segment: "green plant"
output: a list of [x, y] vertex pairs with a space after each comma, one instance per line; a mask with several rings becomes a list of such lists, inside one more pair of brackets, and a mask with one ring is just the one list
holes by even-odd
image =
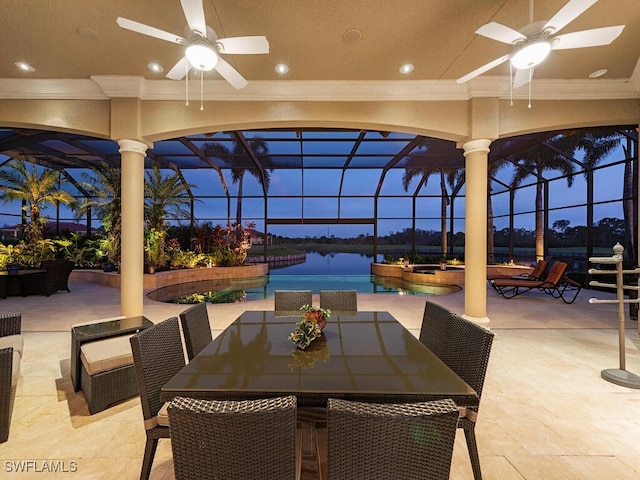
[[147, 255], [147, 260], [149, 264], [158, 267], [164, 266], [166, 262], [166, 255], [164, 249], [164, 243], [165, 235], [164, 231], [153, 228], [149, 228], [145, 233], [145, 245], [144, 249]]
[[296, 330], [288, 335], [288, 339], [298, 347], [298, 348], [303, 349], [307, 348], [321, 333], [320, 327], [317, 322], [302, 318], [296, 325]]
[[95, 240], [92, 245], [94, 249], [95, 255], [98, 261], [103, 262], [105, 258], [108, 262], [115, 263], [117, 260], [117, 253], [118, 249], [110, 237], [106, 237], [104, 238], [100, 238]]
[[12, 264], [25, 265], [26, 263], [23, 257], [23, 253], [26, 246], [24, 243], [19, 243], [15, 245], [11, 244], [3, 245], [5, 244], [0, 243], [0, 268], [5, 270], [7, 265]]
[[75, 266], [86, 266], [92, 264], [92, 258], [94, 255], [95, 249], [88, 245], [80, 246], [80, 242], [84, 240], [80, 234], [74, 233], [71, 239], [60, 239], [54, 240], [54, 244], [56, 245], [57, 249], [63, 256], [65, 260], [73, 261]]
[[38, 239], [27, 244], [23, 252], [23, 257], [27, 265], [32, 267], [39, 266], [42, 261], [55, 259], [57, 251], [55, 242], [50, 239]]
[[187, 250], [183, 250], [178, 248], [173, 248], [168, 250], [168, 262], [171, 267], [176, 269], [185, 268], [195, 268], [200, 264], [205, 262], [206, 255]]

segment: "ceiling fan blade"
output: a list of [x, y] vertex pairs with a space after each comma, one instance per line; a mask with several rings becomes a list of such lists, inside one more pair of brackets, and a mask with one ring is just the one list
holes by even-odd
[[207, 33], [207, 29], [202, 0], [180, 0], [184, 14], [190, 29], [199, 33], [201, 36], [206, 37]]
[[214, 67], [217, 72], [235, 88], [238, 89], [244, 88], [248, 83], [244, 77], [228, 63], [221, 58], [219, 59], [215, 67]]
[[192, 68], [190, 64], [185, 56], [176, 63], [167, 74], [166, 77], [173, 80], [181, 80]]
[[484, 25], [478, 29], [475, 33], [486, 37], [495, 40], [508, 44], [512, 44], [520, 40], [526, 40], [526, 36], [519, 32], [507, 26], [495, 22], [491, 22]]
[[174, 43], [185, 44], [186, 42], [184, 38], [179, 36], [135, 21], [120, 17], [118, 17], [117, 22], [120, 27], [139, 33]]
[[235, 37], [219, 39], [216, 42], [219, 52], [225, 54], [265, 54], [269, 53], [269, 44], [265, 36], [244, 36], [242, 37]]
[[544, 26], [542, 30], [549, 29], [554, 33], [559, 31], [598, 1], [599, 0], [571, 0], [563, 6]]
[[495, 67], [510, 59], [509, 53], [484, 65], [464, 76], [455, 81], [459, 84], [466, 83], [466, 82]]
[[618, 26], [604, 27], [565, 34], [553, 37], [552, 42], [552, 49], [556, 50], [589, 47], [607, 45], [613, 42], [621, 33], [625, 26], [621, 25]]
[[521, 69], [516, 69], [516, 71], [513, 82], [513, 88], [515, 89], [525, 85], [529, 83], [533, 76], [533, 67], [529, 68]]

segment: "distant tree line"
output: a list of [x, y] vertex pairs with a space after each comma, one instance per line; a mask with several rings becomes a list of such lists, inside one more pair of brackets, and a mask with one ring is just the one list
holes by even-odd
[[[584, 246], [587, 242], [587, 227], [583, 225], [577, 226], [571, 226], [570, 220], [556, 220], [548, 233], [549, 248]], [[601, 247], [612, 247], [617, 242], [622, 242], [625, 237], [625, 223], [622, 219], [606, 217], [592, 225], [594, 246]], [[334, 243], [360, 245], [374, 245], [374, 235], [360, 234], [354, 237], [318, 236], [290, 237], [281, 235], [277, 237], [277, 243], [284, 244], [290, 243], [297, 244], [311, 243], [324, 244], [330, 244]], [[400, 231], [378, 236], [378, 243], [382, 245], [408, 245], [412, 244], [414, 237], [412, 229], [406, 228]], [[415, 234], [415, 245], [440, 247], [442, 236], [441, 231], [416, 229]], [[536, 240], [536, 231], [517, 227], [513, 232], [513, 247], [534, 247]], [[508, 247], [510, 239], [510, 228], [505, 228], [500, 230], [494, 229], [493, 240], [495, 247]], [[458, 247], [464, 247], [465, 236], [464, 232], [458, 232], [449, 237], [449, 243]]]

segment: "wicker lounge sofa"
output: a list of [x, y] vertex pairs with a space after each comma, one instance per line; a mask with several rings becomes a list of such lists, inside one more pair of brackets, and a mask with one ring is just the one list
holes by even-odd
[[0, 315], [0, 443], [4, 443], [8, 440], [13, 407], [20, 370], [20, 364], [23, 348], [23, 339], [21, 333], [21, 314], [15, 313], [10, 314]]
[[45, 271], [40, 279], [41, 282], [38, 289], [38, 286], [33, 293], [37, 293], [48, 296], [60, 290], [65, 290], [69, 293], [69, 276], [75, 265], [74, 263], [68, 260], [48, 260], [40, 263], [40, 268]]

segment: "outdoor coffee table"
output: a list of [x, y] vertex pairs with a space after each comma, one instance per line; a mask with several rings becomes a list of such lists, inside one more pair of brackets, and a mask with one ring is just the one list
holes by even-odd
[[[14, 272], [0, 271], [0, 297], [6, 298], [8, 293], [17, 290], [23, 296], [27, 296], [24, 287], [24, 280], [25, 276], [38, 275], [46, 273], [46, 270], [40, 269], [26, 269], [24, 270], [18, 270]], [[17, 287], [11, 285], [17, 283]]]
[[329, 320], [321, 338], [315, 340], [307, 350], [297, 350], [287, 337], [294, 329], [299, 317], [275, 317], [274, 311], [246, 311], [206, 347], [162, 388], [161, 399], [166, 402], [177, 396], [205, 399], [235, 400], [297, 395], [298, 406], [325, 407], [329, 398], [339, 398], [371, 402], [402, 403], [451, 398], [461, 407], [478, 405], [477, 393], [387, 312], [359, 312], [350, 316], [333, 315]]
[[70, 373], [74, 389], [76, 392], [80, 390], [81, 364], [80, 357], [80, 348], [84, 343], [110, 337], [134, 333], [146, 329], [154, 324], [144, 316], [135, 316], [99, 322], [73, 326], [71, 330], [71, 348]]

